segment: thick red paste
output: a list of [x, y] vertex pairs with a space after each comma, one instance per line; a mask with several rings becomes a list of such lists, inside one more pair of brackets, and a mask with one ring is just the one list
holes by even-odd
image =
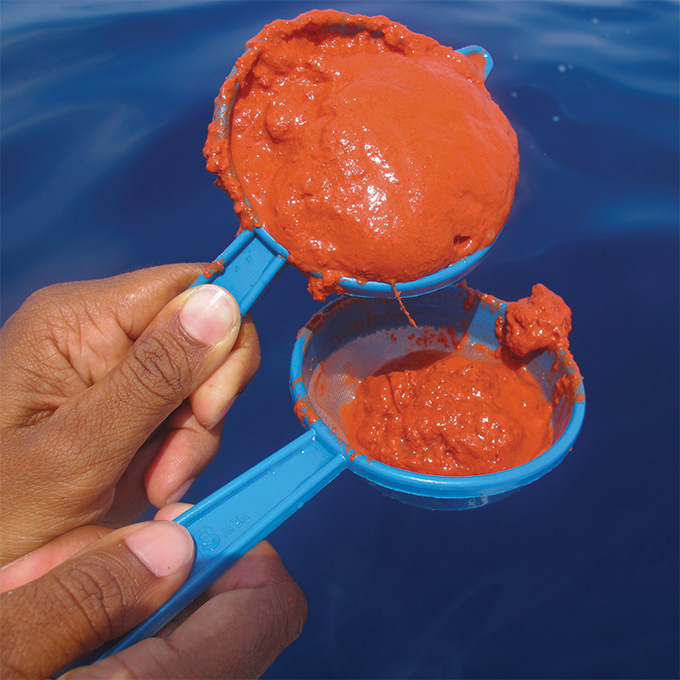
[[531, 296], [506, 304], [505, 320], [499, 317], [496, 333], [502, 351], [518, 357], [528, 357], [534, 353], [546, 350], [559, 354], [567, 368], [555, 386], [553, 397], [553, 403], [557, 404], [564, 394], [580, 402], [584, 396], [576, 393], [582, 381], [580, 371], [569, 349], [569, 341], [568, 336], [571, 331], [571, 311], [562, 298], [542, 284], [537, 284], [532, 289]]
[[535, 284], [530, 297], [507, 303], [506, 307], [505, 322], [500, 317], [496, 333], [500, 343], [517, 356], [524, 357], [533, 352], [547, 349], [553, 351], [565, 350], [569, 348], [568, 336], [571, 331], [571, 311], [562, 298], [542, 284]]
[[[388, 465], [421, 473], [437, 475], [477, 475], [500, 471], [528, 462], [550, 446], [553, 438], [552, 422], [553, 404], [545, 398], [542, 388], [528, 370], [524, 356], [541, 348], [560, 352], [569, 369], [555, 387], [556, 396], [571, 395], [580, 382], [580, 373], [567, 349], [571, 314], [565, 303], [543, 286], [535, 286], [530, 299], [507, 304], [508, 322], [499, 327], [500, 350], [493, 352], [480, 345], [474, 345], [475, 359], [460, 351], [466, 339], [459, 339], [449, 351], [434, 349], [420, 350], [391, 361], [357, 385], [354, 399], [342, 408], [344, 436], [354, 449]], [[467, 288], [469, 295], [478, 297], [495, 308], [500, 301]]]
[[[216, 99], [217, 119], [211, 124], [204, 152], [210, 169], [232, 198], [243, 228], [262, 226], [290, 253], [289, 261], [308, 275], [311, 292], [317, 300], [339, 290], [338, 281], [342, 276], [393, 283], [413, 280], [434, 272], [491, 243], [502, 227], [511, 208], [518, 171], [517, 139], [511, 125], [486, 91], [479, 57], [468, 57], [384, 17], [356, 16], [330, 10], [312, 11], [290, 21], [273, 21], [251, 40]], [[233, 102], [228, 134], [224, 134], [224, 119]]]
[[401, 358], [399, 366], [387, 366], [361, 382], [356, 391], [356, 399], [347, 406], [343, 414], [348, 441], [357, 450], [391, 466], [427, 474], [444, 475], [477, 475], [500, 471], [529, 461], [552, 443], [551, 404], [546, 401], [539, 385], [526, 368], [514, 369], [492, 357], [487, 360], [471, 359], [457, 353], [444, 353], [425, 350]]

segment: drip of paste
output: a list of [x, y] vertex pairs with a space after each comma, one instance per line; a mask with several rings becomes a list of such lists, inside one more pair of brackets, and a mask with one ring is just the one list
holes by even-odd
[[[561, 298], [542, 285], [533, 286], [531, 297], [505, 304], [505, 323], [501, 315], [496, 331], [500, 345], [496, 353], [480, 345], [474, 345], [474, 354], [483, 358], [470, 358], [459, 351], [462, 340], [451, 351], [429, 350], [417, 351], [394, 360], [360, 382], [355, 391], [355, 399], [343, 407], [341, 414], [348, 443], [358, 451], [386, 464], [412, 471], [436, 475], [477, 475], [508, 469], [532, 460], [552, 444], [552, 408], [563, 396], [580, 401], [577, 390], [581, 382], [580, 373], [568, 349], [568, 335], [571, 329], [571, 311]], [[558, 352], [566, 368], [555, 385], [552, 403], [546, 399], [542, 389], [527, 367], [528, 355], [538, 351]], [[468, 293], [468, 309], [475, 297], [495, 309], [500, 309], [501, 301], [460, 284], [461, 289]]]
[[[466, 56], [385, 18], [350, 15], [332, 10], [314, 11], [290, 21], [274, 21], [246, 44], [248, 48], [221, 89], [204, 151], [210, 169], [232, 198], [243, 228], [264, 227], [289, 253], [289, 261], [308, 275], [310, 291], [318, 300], [341, 290], [337, 283], [342, 276], [393, 283], [414, 280], [441, 269], [492, 243], [508, 216], [513, 199], [519, 164], [516, 134], [485, 88], [480, 55]], [[223, 130], [229, 114], [229, 133]]]

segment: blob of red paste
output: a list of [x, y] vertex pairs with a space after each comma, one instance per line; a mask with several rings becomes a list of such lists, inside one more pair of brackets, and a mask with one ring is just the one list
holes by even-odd
[[[433, 475], [480, 475], [512, 468], [532, 460], [552, 444], [553, 436], [552, 422], [553, 406], [563, 395], [578, 399], [575, 391], [581, 383], [580, 373], [568, 349], [568, 334], [571, 328], [571, 311], [561, 298], [540, 284], [533, 288], [531, 297], [506, 305], [506, 324], [500, 323], [497, 332], [501, 345], [496, 353], [481, 345], [474, 345], [475, 359], [461, 351], [462, 339], [450, 350], [421, 350], [393, 360], [360, 382], [355, 391], [355, 398], [341, 409], [344, 435], [355, 450], [383, 463], [406, 470]], [[567, 368], [555, 387], [553, 400], [547, 400], [540, 385], [527, 368], [527, 355], [541, 349], [559, 352]], [[498, 308], [502, 301], [463, 286], [469, 295]]]
[[552, 405], [545, 400], [541, 388], [525, 367], [515, 370], [502, 361], [473, 359], [459, 354], [424, 350], [401, 358], [399, 366], [387, 366], [361, 382], [357, 388], [355, 400], [346, 406], [342, 413], [349, 444], [374, 459], [392, 466], [421, 473], [437, 475], [477, 475], [495, 472], [517, 466], [532, 459], [552, 444]]
[[507, 303], [504, 323], [500, 318], [497, 330], [498, 341], [517, 356], [524, 357], [533, 352], [547, 349], [556, 352], [569, 347], [568, 336], [571, 331], [571, 311], [562, 298], [542, 284], [536, 284], [532, 289], [530, 297]]
[[[465, 56], [382, 16], [371, 17], [317, 9], [290, 21], [273, 21], [252, 39], [216, 98], [216, 110], [221, 112], [210, 126], [205, 149], [208, 169], [218, 175], [217, 181], [232, 197], [242, 228], [264, 227], [289, 253], [289, 261], [308, 275], [310, 291], [317, 300], [340, 290], [338, 282], [342, 276], [393, 283], [411, 281], [437, 271], [492, 243], [506, 220], [513, 200], [519, 165], [516, 134], [484, 86], [483, 65], [477, 55]], [[230, 111], [229, 133], [224, 132], [224, 111]]]

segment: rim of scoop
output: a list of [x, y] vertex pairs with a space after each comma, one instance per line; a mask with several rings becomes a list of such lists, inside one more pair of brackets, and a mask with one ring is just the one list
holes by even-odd
[[495, 242], [496, 238], [491, 244], [474, 252], [467, 256], [433, 273], [411, 281], [390, 283], [374, 281], [359, 282], [356, 278], [342, 277], [338, 282], [344, 293], [357, 296], [389, 298], [395, 298], [395, 289], [399, 295], [405, 297], [421, 295], [432, 292], [462, 279], [483, 260]]
[[[400, 296], [409, 297], [421, 295], [432, 292], [461, 280], [484, 259], [504, 229], [500, 229], [492, 243], [435, 272], [411, 281], [402, 282], [362, 281], [349, 277], [341, 277], [338, 282], [342, 292], [351, 295], [361, 297], [395, 298], [395, 291]], [[251, 229], [256, 236], [272, 251], [289, 261], [289, 252], [269, 234], [264, 226], [256, 226]], [[320, 277], [318, 273], [301, 271], [307, 276]]]

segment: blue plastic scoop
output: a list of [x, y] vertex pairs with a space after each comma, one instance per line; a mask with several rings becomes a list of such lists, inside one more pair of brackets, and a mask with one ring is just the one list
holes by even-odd
[[[344, 470], [351, 470], [386, 494], [403, 502], [432, 509], [462, 509], [479, 507], [503, 498], [552, 470], [572, 448], [584, 418], [585, 398], [582, 383], [573, 395], [561, 396], [554, 408], [553, 421], [554, 441], [551, 447], [537, 458], [518, 467], [487, 475], [458, 477], [424, 475], [391, 467], [357, 454], [344, 440], [340, 408], [353, 398], [355, 384], [393, 359], [407, 354], [427, 338], [429, 348], [438, 349], [435, 330], [453, 328], [457, 339], [467, 333], [471, 341], [497, 349], [496, 319], [505, 315], [505, 304], [490, 305], [477, 299], [470, 305], [467, 292], [454, 286], [414, 299], [409, 309], [420, 325], [416, 330], [409, 325], [396, 300], [343, 297], [324, 308], [300, 331], [292, 354], [290, 382], [297, 412], [308, 431], [183, 514], [175, 520], [188, 528], [196, 541], [196, 559], [187, 582], [157, 612], [105, 652], [104, 657], [156, 633], [234, 563]], [[542, 387], [547, 398], [552, 401], [557, 381], [570, 369], [564, 356], [545, 351], [528, 362], [529, 369]]]
[[[239, 303], [243, 313], [249, 310], [279, 274], [288, 261], [289, 253], [262, 227], [257, 227], [252, 230], [244, 229], [233, 242], [206, 270], [196, 283], [214, 283], [222, 286], [231, 292]], [[395, 283], [372, 281], [359, 282], [354, 278], [344, 277], [338, 282], [343, 292], [355, 296], [394, 298], [396, 289], [398, 294], [405, 297], [416, 296], [433, 291], [460, 280], [478, 265], [492, 247], [493, 243], [442, 269], [415, 280]], [[217, 106], [212, 120], [217, 123], [222, 135], [229, 135], [233, 99], [228, 105]], [[478, 46], [467, 46], [456, 51], [466, 55], [473, 54], [481, 55], [485, 62], [484, 77], [488, 76], [493, 66], [493, 60], [487, 51]], [[237, 176], [236, 171], [232, 166], [232, 173]]]

